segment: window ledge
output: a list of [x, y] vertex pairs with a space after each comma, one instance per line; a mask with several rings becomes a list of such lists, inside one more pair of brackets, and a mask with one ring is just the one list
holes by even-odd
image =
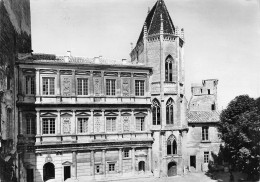
[[202, 140], [201, 143], [211, 143], [211, 141], [209, 140]]

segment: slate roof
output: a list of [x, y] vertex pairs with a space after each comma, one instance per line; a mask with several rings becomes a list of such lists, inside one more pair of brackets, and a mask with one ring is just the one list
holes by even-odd
[[188, 115], [187, 117], [188, 123], [206, 123], [219, 122], [220, 118], [220, 111], [188, 111]]
[[[165, 4], [163, 0], [158, 0], [151, 10], [148, 14], [145, 21], [147, 27], [147, 31], [148, 35], [158, 34], [160, 33], [161, 17], [161, 13], [162, 15], [163, 21], [163, 25], [164, 33], [173, 34], [175, 33], [175, 28], [172, 21], [168, 11]], [[138, 40], [137, 43], [138, 44], [143, 39], [144, 27], [143, 27]]]

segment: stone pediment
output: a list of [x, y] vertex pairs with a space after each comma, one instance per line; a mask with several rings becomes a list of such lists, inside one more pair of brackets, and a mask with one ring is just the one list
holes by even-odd
[[57, 115], [50, 112], [45, 112], [47, 113], [41, 113], [40, 117], [41, 116], [42, 117], [57, 117]]
[[64, 162], [61, 164], [67, 166], [72, 165], [72, 162], [66, 161], [67, 162]]
[[57, 72], [57, 70], [49, 69], [42, 69], [41, 68], [40, 73], [47, 74], [56, 74]]
[[78, 112], [77, 111], [76, 116], [90, 116], [92, 115], [87, 112]]
[[112, 112], [107, 112], [106, 111], [105, 116], [118, 116], [118, 113]]
[[72, 114], [71, 114], [67, 112], [65, 113], [63, 113], [59, 116], [66, 117], [72, 117]]
[[125, 112], [121, 113], [121, 116], [131, 116], [131, 113], [129, 112]]
[[144, 112], [138, 112], [133, 115], [138, 116], [146, 116], [148, 114]]

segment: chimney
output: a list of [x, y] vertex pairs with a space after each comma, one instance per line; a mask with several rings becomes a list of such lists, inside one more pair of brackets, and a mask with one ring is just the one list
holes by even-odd
[[71, 57], [71, 51], [67, 51], [67, 56], [70, 57]]
[[125, 64], [127, 63], [127, 59], [122, 59], [122, 63]]

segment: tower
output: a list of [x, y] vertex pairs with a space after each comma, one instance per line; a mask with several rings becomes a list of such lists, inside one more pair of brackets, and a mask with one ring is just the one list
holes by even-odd
[[165, 4], [163, 0], [158, 0], [150, 11], [149, 11], [144, 23], [143, 27], [135, 47], [130, 53], [131, 61], [135, 63], [138, 62], [142, 63], [153, 68], [153, 74], [150, 81], [151, 85], [150, 86], [152, 102], [152, 107], [151, 130], [154, 138], [153, 149], [153, 168], [155, 176], [170, 176], [184, 173], [182, 172], [185, 165], [185, 154], [183, 148], [185, 144], [185, 140], [187, 131], [186, 110], [187, 102], [185, 98], [184, 81], [184, 61], [183, 57], [184, 53], [184, 30], [174, 26]]

